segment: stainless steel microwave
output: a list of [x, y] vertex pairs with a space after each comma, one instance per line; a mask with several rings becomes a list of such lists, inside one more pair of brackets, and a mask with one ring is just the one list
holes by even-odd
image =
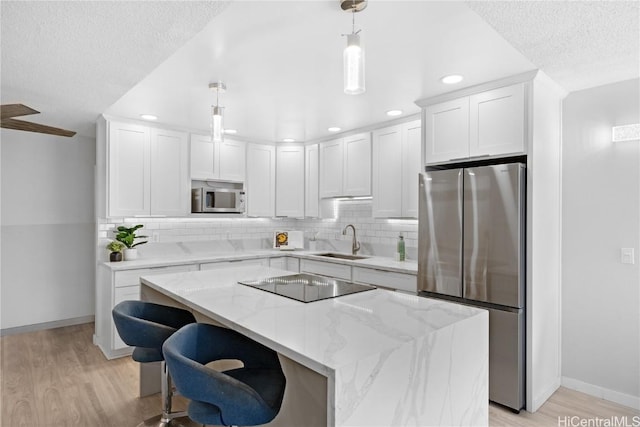
[[242, 190], [223, 188], [192, 188], [191, 211], [194, 213], [245, 213], [245, 192]]

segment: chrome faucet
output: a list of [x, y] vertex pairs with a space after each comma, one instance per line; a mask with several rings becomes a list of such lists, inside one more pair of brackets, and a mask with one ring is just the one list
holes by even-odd
[[356, 231], [355, 227], [351, 224], [347, 224], [342, 231], [342, 235], [347, 235], [347, 230], [350, 226], [351, 227], [353, 231], [352, 250], [352, 255], [356, 255], [357, 253], [360, 249], [360, 245], [356, 238]]

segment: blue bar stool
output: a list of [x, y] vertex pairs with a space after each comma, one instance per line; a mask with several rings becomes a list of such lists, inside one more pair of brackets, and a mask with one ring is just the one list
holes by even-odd
[[[197, 323], [185, 326], [166, 340], [163, 349], [165, 359], [179, 393], [190, 399], [188, 414], [192, 420], [206, 425], [249, 426], [264, 424], [274, 419], [279, 412], [285, 389], [286, 381], [276, 352], [232, 330], [207, 324]], [[243, 363], [244, 367], [220, 372], [204, 365], [213, 361], [224, 359], [237, 359]]]
[[196, 321], [192, 313], [178, 308], [140, 301], [123, 301], [115, 306], [112, 311], [114, 323], [121, 338], [127, 345], [135, 347], [132, 356], [133, 360], [142, 363], [161, 362], [161, 379], [162, 413], [140, 423], [137, 427], [149, 427], [153, 426], [162, 427], [188, 425], [193, 425], [187, 416], [187, 412], [171, 412], [173, 390], [172, 381], [167, 369], [162, 352], [162, 346], [166, 339], [180, 328]]

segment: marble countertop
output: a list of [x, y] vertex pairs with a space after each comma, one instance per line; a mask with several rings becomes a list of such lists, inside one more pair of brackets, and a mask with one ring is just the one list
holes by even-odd
[[141, 277], [141, 283], [195, 310], [272, 348], [290, 358], [324, 375], [342, 366], [350, 365], [370, 356], [391, 351], [395, 348], [425, 337], [469, 318], [486, 315], [486, 311], [447, 302], [378, 289], [310, 303], [304, 303], [239, 284], [238, 280], [254, 280], [296, 273], [259, 266], [249, 266]]
[[237, 260], [264, 258], [272, 258], [286, 256], [362, 267], [375, 268], [402, 273], [417, 274], [417, 261], [407, 261], [399, 262], [386, 257], [363, 255], [367, 258], [356, 260], [348, 260], [324, 257], [317, 255], [333, 251], [283, 251], [270, 249], [230, 252], [222, 252], [176, 255], [164, 257], [141, 258], [133, 261], [111, 262], [105, 262], [101, 264], [113, 271], [117, 271], [165, 266], [212, 262], [219, 262]]

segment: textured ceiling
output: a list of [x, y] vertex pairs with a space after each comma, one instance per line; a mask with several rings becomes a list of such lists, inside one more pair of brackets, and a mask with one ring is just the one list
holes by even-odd
[[[11, 1], [1, 0], [0, 5], [1, 31], [1, 103], [22, 102], [42, 112], [28, 120], [75, 130], [86, 136], [94, 135], [96, 116], [107, 111], [132, 118], [156, 108], [163, 123], [200, 129], [208, 127], [207, 110], [213, 99], [206, 89], [209, 82], [222, 78], [230, 88], [222, 99], [227, 109], [227, 127], [237, 127], [241, 137], [273, 141], [290, 135], [306, 140], [326, 136], [326, 127], [336, 125], [346, 130], [384, 121], [386, 109], [403, 108], [407, 114], [418, 112], [414, 100], [539, 67], [570, 92], [639, 76], [640, 35], [638, 2], [604, 1], [473, 1], [394, 1], [370, 0], [368, 9], [357, 15], [356, 24], [363, 29], [363, 39], [367, 53], [367, 93], [353, 98], [341, 92], [341, 53], [345, 40], [339, 35], [350, 31], [350, 17], [339, 9], [338, 0], [310, 1]], [[440, 84], [438, 78], [447, 73], [464, 73], [464, 83], [451, 87]]]
[[0, 96], [2, 103], [25, 103], [42, 113], [27, 120], [69, 128], [85, 135], [95, 135], [95, 119], [107, 108], [200, 30], [228, 5], [229, 1], [189, 1], [189, 7], [184, 7], [185, 2], [69, 1], [2, 1], [0, 3], [1, 27], [1, 77], [2, 89]]
[[640, 1], [473, 1], [466, 4], [489, 23], [510, 43], [539, 68], [569, 92], [639, 77], [640, 73]]

